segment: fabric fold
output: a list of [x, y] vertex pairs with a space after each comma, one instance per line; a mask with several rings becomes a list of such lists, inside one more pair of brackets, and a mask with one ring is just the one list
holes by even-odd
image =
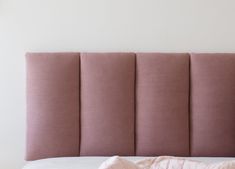
[[132, 162], [118, 156], [113, 156], [102, 163], [99, 169], [235, 169], [235, 160], [229, 161], [220, 162], [211, 164], [198, 161], [194, 160], [187, 159], [179, 157], [165, 156], [163, 156], [148, 158], [135, 162]]

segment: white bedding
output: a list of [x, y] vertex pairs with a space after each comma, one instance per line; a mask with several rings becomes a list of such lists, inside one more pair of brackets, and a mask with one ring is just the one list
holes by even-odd
[[[24, 169], [98, 169], [101, 163], [109, 158], [110, 157], [63, 157], [59, 158], [52, 158], [40, 160], [29, 162], [22, 168]], [[235, 160], [235, 158], [221, 158], [215, 157], [211, 158], [205, 157], [191, 157], [187, 159], [192, 159], [205, 162], [212, 163], [219, 162], [227, 160]], [[132, 161], [136, 161], [144, 158], [146, 157], [123, 157], [125, 158]]]

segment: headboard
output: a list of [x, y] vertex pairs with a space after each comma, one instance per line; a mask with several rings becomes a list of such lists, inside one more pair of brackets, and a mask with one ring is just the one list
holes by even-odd
[[27, 65], [27, 143], [26, 160], [33, 160], [52, 157], [71, 156], [102, 156], [119, 155], [130, 156], [134, 155], [143, 156], [173, 155], [182, 156], [235, 156], [235, 54], [204, 54], [172, 53], [27, 53], [26, 57]]

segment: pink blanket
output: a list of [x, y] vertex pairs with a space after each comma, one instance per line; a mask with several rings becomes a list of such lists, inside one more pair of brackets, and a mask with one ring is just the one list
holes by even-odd
[[99, 168], [100, 169], [235, 169], [235, 161], [226, 161], [217, 163], [209, 164], [202, 162], [175, 157], [166, 156], [162, 156], [153, 158], [146, 158], [146, 159], [135, 162], [135, 163], [122, 158], [117, 156], [114, 156], [103, 162]]

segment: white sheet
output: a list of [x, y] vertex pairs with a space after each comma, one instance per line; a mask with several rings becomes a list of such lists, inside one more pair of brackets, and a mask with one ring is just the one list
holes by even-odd
[[[106, 160], [106, 159], [110, 157], [63, 157], [59, 158], [52, 158], [40, 160], [29, 162], [22, 168], [24, 169], [98, 169], [98, 168], [102, 162]], [[211, 158], [205, 157], [191, 157], [187, 159], [192, 159], [205, 162], [212, 163], [218, 162], [226, 160], [235, 160], [235, 158], [221, 158], [215, 157]], [[146, 157], [123, 157], [125, 158], [132, 161], [136, 161], [144, 158]]]

